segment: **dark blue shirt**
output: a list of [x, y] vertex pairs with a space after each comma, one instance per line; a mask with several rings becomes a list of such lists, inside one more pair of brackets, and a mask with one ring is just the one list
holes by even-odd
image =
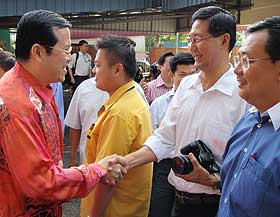
[[228, 142], [224, 157], [221, 173], [222, 183], [222, 193], [218, 215], [220, 217], [280, 217], [280, 134], [279, 130], [280, 114], [280, 102], [266, 112], [266, 116], [261, 117], [259, 112], [255, 108], [251, 109], [241, 120], [235, 128]]

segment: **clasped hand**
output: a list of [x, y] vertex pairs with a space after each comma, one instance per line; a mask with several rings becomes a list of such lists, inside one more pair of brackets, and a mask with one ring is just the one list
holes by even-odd
[[124, 157], [116, 155], [110, 155], [112, 156], [108, 156], [98, 162], [106, 171], [107, 169], [107, 175], [102, 178], [101, 181], [102, 183], [110, 185], [114, 185], [118, 183], [127, 173], [127, 163]]

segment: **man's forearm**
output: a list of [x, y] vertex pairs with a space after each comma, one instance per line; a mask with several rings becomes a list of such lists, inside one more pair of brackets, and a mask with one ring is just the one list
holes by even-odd
[[[74, 162], [76, 159], [76, 155], [80, 140], [81, 134], [81, 129], [76, 129], [70, 128], [69, 132], [70, 144], [70, 164]], [[70, 166], [74, 166], [76, 165], [72, 165]]]
[[68, 72], [69, 72], [70, 79], [74, 79], [73, 73], [71, 68], [68, 68]]
[[143, 147], [136, 151], [125, 156], [126, 160], [127, 160], [129, 169], [131, 169], [140, 166], [144, 165], [144, 164], [152, 162], [157, 160], [157, 158], [153, 151], [149, 148], [147, 146], [143, 146]]
[[94, 192], [94, 201], [92, 206], [91, 213], [90, 217], [102, 217], [108, 205], [112, 198], [113, 192], [113, 187], [108, 185], [105, 185], [101, 183], [100, 183], [95, 187]]

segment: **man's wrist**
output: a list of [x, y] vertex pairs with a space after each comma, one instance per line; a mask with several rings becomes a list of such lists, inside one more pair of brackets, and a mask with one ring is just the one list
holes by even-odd
[[221, 178], [219, 173], [213, 173], [212, 175], [215, 177], [216, 181], [216, 183], [213, 187], [214, 190], [221, 190]]

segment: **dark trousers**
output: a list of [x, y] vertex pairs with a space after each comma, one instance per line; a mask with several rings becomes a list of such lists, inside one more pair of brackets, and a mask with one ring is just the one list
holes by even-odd
[[76, 75], [74, 76], [75, 82], [73, 85], [72, 89], [72, 93], [73, 95], [75, 91], [80, 84], [85, 80], [89, 78], [88, 76], [80, 76]]
[[176, 194], [173, 208], [171, 217], [215, 217], [217, 213], [218, 209], [220, 196], [218, 195], [196, 194], [190, 194], [186, 193], [178, 194], [180, 192], [176, 191]]
[[168, 182], [168, 177], [171, 167], [172, 163], [172, 159], [165, 159], [159, 162], [154, 162], [153, 177], [152, 189], [150, 205], [149, 213], [149, 217], [170, 217], [174, 201], [175, 193], [175, 187]]

